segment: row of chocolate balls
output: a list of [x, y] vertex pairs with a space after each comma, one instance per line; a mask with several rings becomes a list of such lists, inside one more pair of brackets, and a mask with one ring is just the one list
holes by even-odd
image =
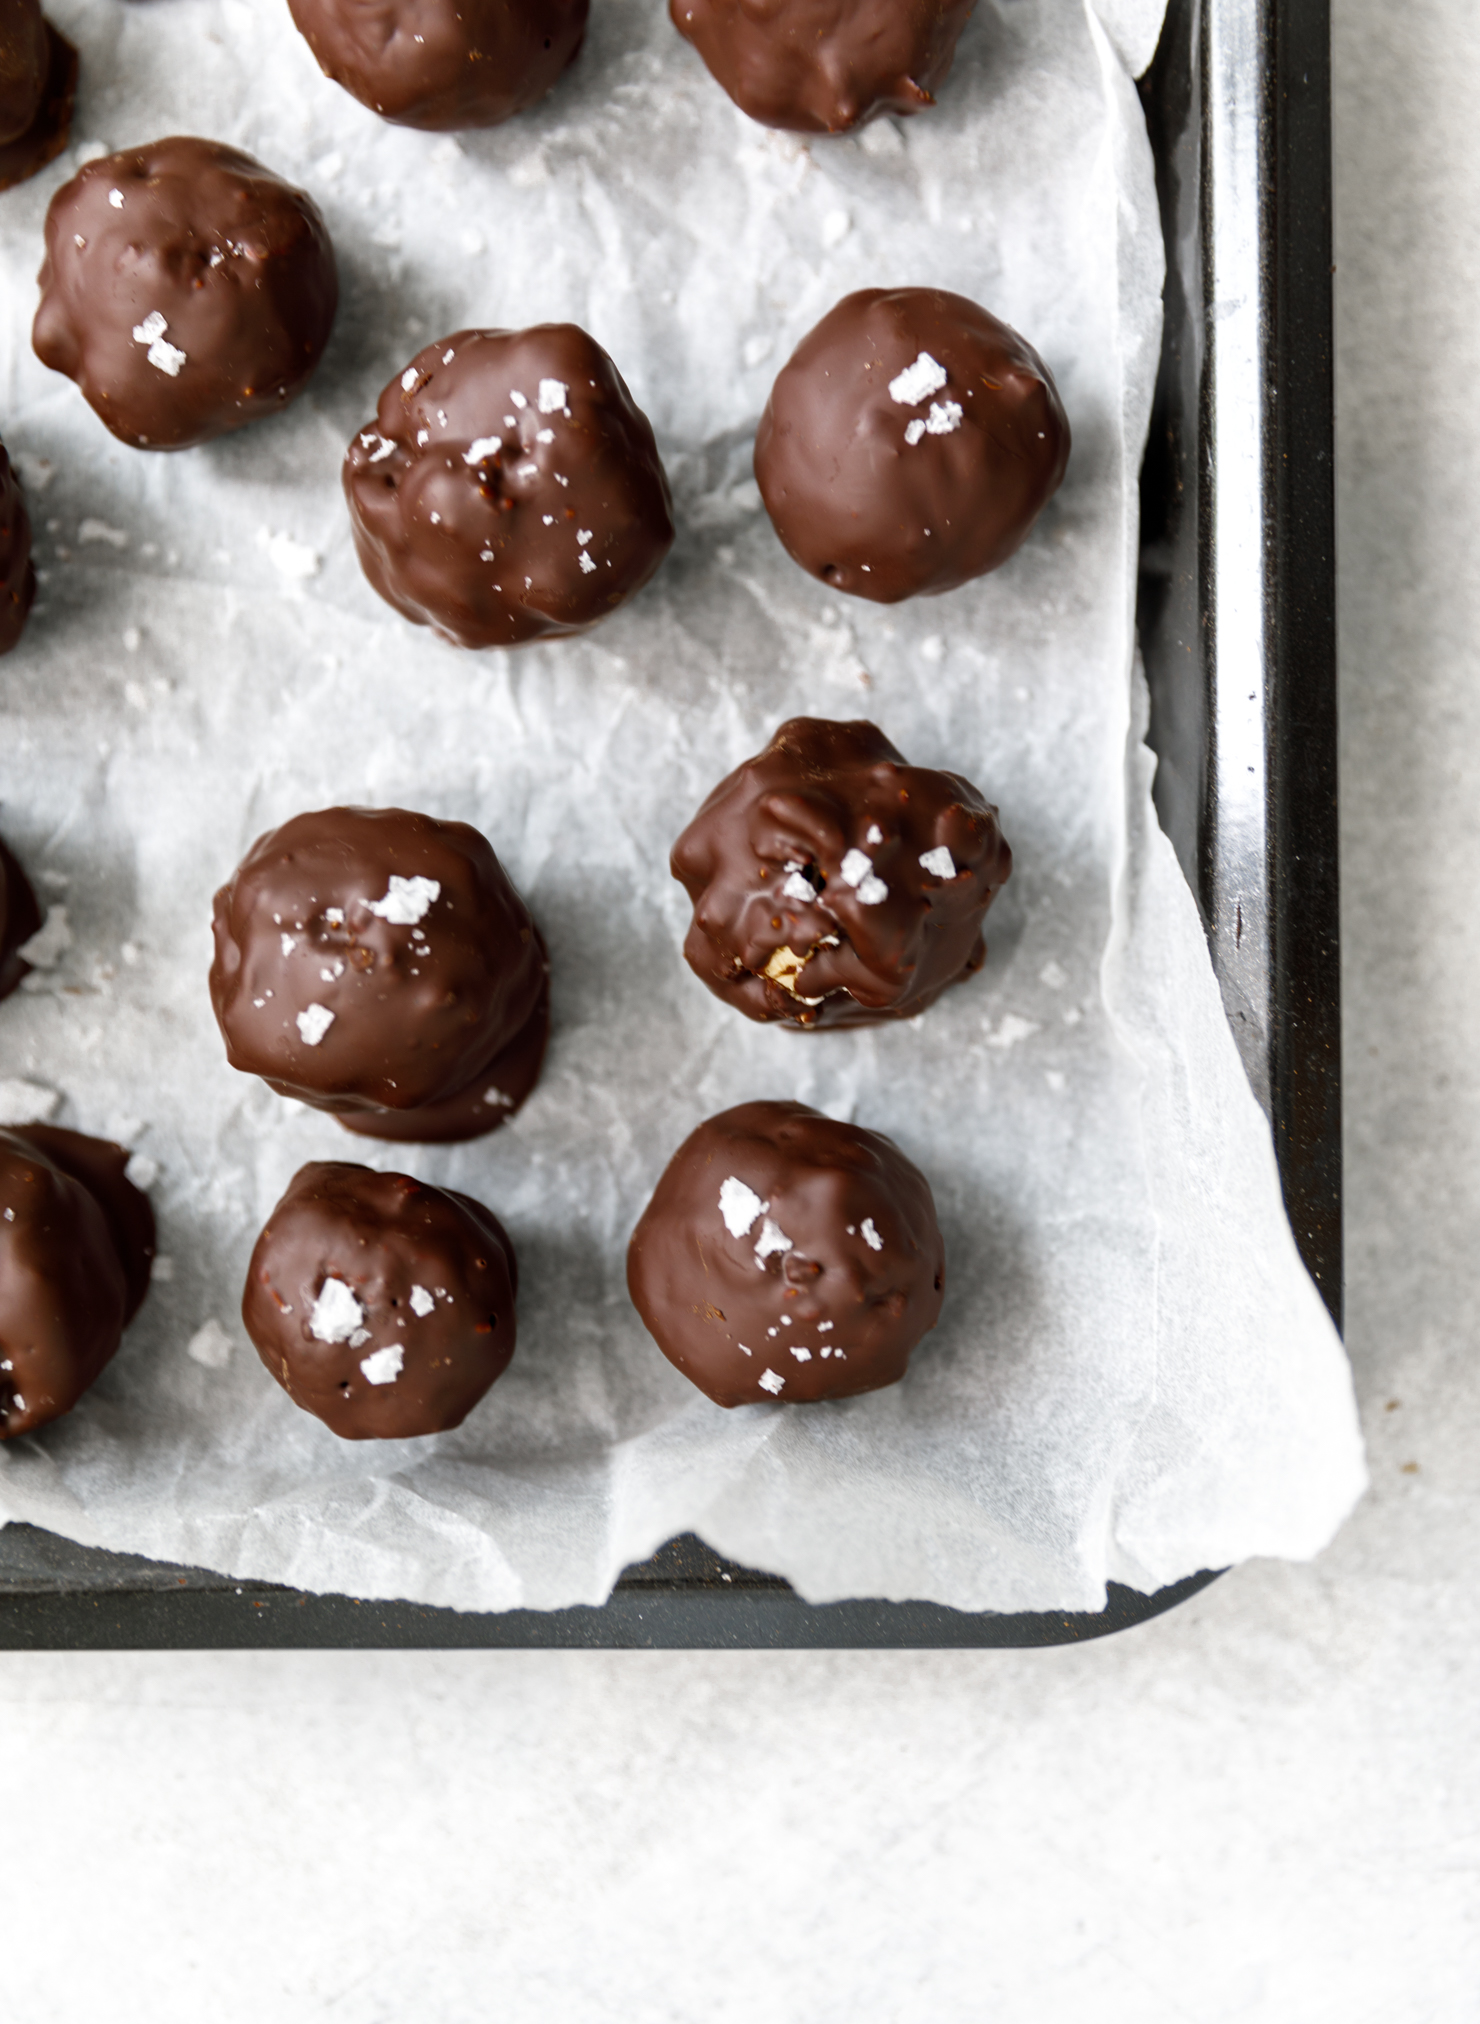
[[[461, 330], [425, 346], [384, 388], [375, 419], [350, 442], [342, 471], [356, 547], [369, 582], [401, 614], [466, 647], [508, 646], [589, 629], [652, 577], [674, 540], [671, 495], [651, 427], [606, 351], [574, 324], [544, 324], [521, 331]], [[864, 290], [842, 299], [804, 340], [775, 381], [757, 432], [753, 465], [762, 499], [784, 546], [806, 570], [835, 589], [883, 603], [948, 590], [998, 567], [1015, 552], [1065, 474], [1070, 428], [1048, 369], [1022, 338], [980, 306], [943, 289]], [[137, 449], [189, 448], [283, 407], [303, 389], [325, 349], [337, 307], [337, 274], [328, 233], [313, 200], [246, 156], [214, 142], [175, 137], [88, 163], [51, 201], [32, 343], [44, 364], [71, 377], [111, 432]], [[17, 640], [34, 591], [29, 526], [15, 477], [0, 463], [0, 652]]]

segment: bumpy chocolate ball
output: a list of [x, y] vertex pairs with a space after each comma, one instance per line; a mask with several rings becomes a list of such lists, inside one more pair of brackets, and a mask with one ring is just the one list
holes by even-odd
[[29, 518], [21, 490], [5, 449], [0, 442], [0, 656], [9, 651], [18, 643], [34, 599], [37, 581], [31, 557], [32, 538]]
[[586, 630], [643, 586], [655, 572], [673, 541], [670, 494], [651, 429], [610, 358], [583, 330], [556, 323], [522, 331], [462, 330], [427, 347], [383, 390], [375, 423], [360, 431], [348, 449], [343, 475], [358, 556], [372, 586], [403, 615], [466, 647], [504, 646]]
[[484, 836], [467, 825], [396, 809], [337, 808], [298, 816], [257, 841], [215, 901], [211, 997], [232, 1067], [263, 1077], [273, 1089], [337, 1115], [344, 1127], [383, 1139], [435, 1142], [470, 1138], [494, 1130], [522, 1104], [537, 1080], [548, 1031], [548, 963], [536, 926]]
[[761, 1402], [806, 1403], [876, 1390], [903, 1378], [911, 1351], [939, 1317], [944, 1285], [944, 1253], [928, 1181], [889, 1139], [875, 1132], [828, 1118], [797, 1102], [754, 1102], [730, 1110], [704, 1123], [675, 1153], [635, 1231], [628, 1252], [628, 1284], [635, 1306], [663, 1352], [697, 1386], [722, 1407]]
[[0, 192], [30, 177], [62, 150], [69, 138], [75, 95], [78, 64], [76, 49], [43, 18], [38, 0], [0, 0]]
[[353, 1163], [312, 1163], [300, 1169], [265, 1226], [254, 1249], [242, 1302], [244, 1324], [264, 1364], [293, 1400], [345, 1439], [407, 1438], [456, 1428], [507, 1367], [515, 1349], [517, 1268], [512, 1244], [497, 1218], [475, 1200], [395, 1173], [378, 1173]]
[[733, 101], [752, 118], [769, 126], [803, 132], [842, 132], [884, 113], [911, 114], [929, 106], [950, 71], [958, 40], [976, 0], [670, 0], [671, 18]]
[[0, 1131], [0, 1441], [30, 1432], [70, 1410], [111, 1360], [147, 1289], [156, 1238], [149, 1201], [123, 1177], [129, 1156], [124, 1148], [59, 1128], [37, 1125]]
[[715, 788], [673, 849], [671, 867], [695, 906], [683, 953], [708, 989], [753, 1019], [809, 1027], [864, 1024], [913, 1017], [982, 965], [986, 954], [980, 926], [987, 908], [1010, 874], [1012, 859], [992, 806], [960, 775], [911, 766], [872, 723], [795, 718], [782, 725], [764, 751], [738, 768]]
[[337, 276], [330, 238], [313, 200], [248, 156], [216, 142], [175, 136], [91, 162], [56, 193], [49, 208], [33, 344], [41, 362], [73, 379], [109, 430], [130, 446], [158, 449], [188, 448], [282, 409], [303, 389], [326, 347], [337, 307]]
[[325, 74], [391, 123], [438, 131], [492, 126], [529, 107], [545, 95], [578, 54], [585, 34], [589, 0], [289, 0], [290, 12]]
[[1069, 427], [1052, 378], [1035, 352], [1013, 330], [967, 299], [940, 289], [865, 290], [844, 298], [803, 341], [774, 384], [755, 441], [754, 473], [776, 532], [796, 562], [834, 588], [883, 603], [944, 592], [997, 568], [1015, 553], [1064, 475], [1070, 448]]
[[15, 990], [31, 966], [20, 957], [18, 951], [42, 925], [41, 911], [23, 869], [0, 838], [0, 1000]]

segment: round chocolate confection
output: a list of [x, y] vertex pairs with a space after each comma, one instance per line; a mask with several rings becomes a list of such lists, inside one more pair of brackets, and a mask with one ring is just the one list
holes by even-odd
[[27, 179], [62, 151], [68, 140], [74, 105], [78, 63], [76, 48], [43, 19], [39, 0], [0, 0], [0, 192]]
[[651, 578], [674, 540], [669, 490], [651, 428], [606, 352], [575, 325], [550, 323], [522, 331], [462, 330], [428, 346], [383, 390], [375, 423], [360, 431], [347, 451], [343, 475], [357, 551], [369, 583], [403, 615], [463, 647], [484, 648], [580, 632], [601, 620]]
[[41, 910], [22, 867], [0, 837], [0, 1000], [16, 989], [31, 967], [18, 953], [42, 925]]
[[396, 809], [337, 808], [299, 816], [259, 839], [215, 899], [211, 998], [232, 1067], [263, 1077], [278, 1092], [334, 1114], [349, 1129], [382, 1139], [444, 1142], [490, 1133], [518, 1109], [537, 1081], [549, 1029], [548, 961], [534, 922], [486, 839], [471, 826]]
[[175, 136], [90, 162], [51, 199], [32, 344], [42, 363], [72, 378], [101, 419], [121, 441], [140, 448], [177, 449], [199, 444], [284, 408], [303, 388], [320, 360], [334, 322], [338, 290], [333, 248], [313, 200], [243, 153], [215, 142]]
[[119, 1146], [56, 1127], [34, 1125], [0, 1130], [0, 1441], [28, 1433], [69, 1411], [110, 1361], [147, 1290], [155, 1240], [154, 1220], [147, 1198], [124, 1178], [129, 1153]]
[[515, 1350], [517, 1267], [512, 1243], [496, 1217], [475, 1200], [395, 1173], [381, 1173], [350, 1163], [318, 1162], [299, 1169], [253, 1249], [242, 1305], [243, 1322], [264, 1364], [293, 1400], [344, 1439], [412, 1438], [456, 1428], [506, 1368]]
[[581, 49], [590, 0], [289, 0], [291, 15], [325, 74], [391, 123], [442, 132], [492, 126], [533, 105], [548, 92]]
[[944, 592], [997, 568], [1016, 551], [1064, 475], [1070, 448], [1070, 430], [1053, 381], [1036, 352], [1013, 330], [967, 299], [940, 289], [865, 290], [842, 299], [803, 341], [775, 381], [756, 436], [755, 477], [777, 534], [795, 561], [833, 588], [883, 603]]
[[982, 917], [1011, 872], [1012, 857], [991, 804], [957, 774], [911, 766], [872, 723], [795, 718], [782, 725], [766, 749], [720, 782], [675, 845], [670, 866], [695, 906], [683, 953], [708, 989], [753, 1019], [806, 1027], [866, 1024], [915, 1016], [985, 962]]
[[4, 446], [0, 442], [0, 656], [11, 650], [20, 639], [36, 592], [36, 576], [31, 556], [32, 540], [30, 522], [22, 493]]
[[668, 1166], [630, 1241], [628, 1287], [642, 1319], [664, 1353], [695, 1385], [723, 1407], [762, 1402], [807, 1403], [877, 1390], [903, 1378], [912, 1349], [939, 1318], [944, 1282], [944, 1250], [928, 1182], [888, 1138], [792, 1102], [752, 1102], [712, 1117], [686, 1140]]
[[884, 113], [912, 114], [930, 106], [951, 68], [957, 42], [976, 0], [670, 0], [670, 15], [681, 33], [694, 45], [714, 78], [745, 113], [767, 126], [803, 132], [843, 132]]

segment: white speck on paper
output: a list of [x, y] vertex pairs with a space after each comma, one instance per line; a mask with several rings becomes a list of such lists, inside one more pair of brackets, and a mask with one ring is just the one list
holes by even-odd
[[1040, 981], [1050, 989], [1057, 990], [1064, 988], [1068, 981], [1068, 975], [1056, 961], [1050, 960], [1042, 969], [1039, 974]]
[[120, 551], [129, 545], [129, 536], [125, 531], [118, 529], [99, 519], [86, 517], [79, 525], [77, 538], [80, 544], [105, 543]]
[[722, 1182], [719, 1197], [719, 1209], [726, 1226], [732, 1236], [741, 1237], [748, 1235], [758, 1218], [763, 1215], [768, 1206], [753, 1189], [733, 1174]]
[[441, 893], [440, 882], [418, 875], [408, 878], [393, 874], [388, 878], [388, 891], [381, 900], [367, 902], [370, 911], [390, 924], [410, 926], [421, 921]]
[[120, 210], [124, 207], [124, 199], [122, 191], [116, 187], [111, 189], [108, 194], [108, 200], [111, 207]]
[[332, 182], [342, 173], [344, 166], [343, 155], [336, 150], [325, 155], [315, 166], [314, 172], [325, 181]]
[[821, 232], [822, 243], [825, 249], [832, 249], [841, 243], [847, 236], [851, 228], [851, 220], [846, 210], [834, 208], [823, 217]]
[[413, 1311], [419, 1318], [433, 1311], [435, 1304], [434, 1296], [421, 1286], [415, 1283], [410, 1290], [409, 1303]]
[[260, 527], [256, 536], [258, 544], [266, 549], [269, 561], [280, 574], [293, 581], [302, 582], [319, 575], [322, 560], [313, 549], [297, 541], [284, 531], [274, 532], [265, 527]]
[[944, 387], [948, 380], [947, 371], [927, 352], [922, 350], [912, 365], [900, 372], [889, 384], [888, 391], [897, 404], [915, 406]]
[[784, 1389], [785, 1377], [768, 1368], [761, 1375], [758, 1381], [760, 1388], [773, 1395], [777, 1395]]
[[1049, 1069], [1044, 1071], [1046, 1084], [1052, 1093], [1062, 1093], [1066, 1086], [1066, 1078], [1063, 1072]]
[[945, 648], [942, 636], [932, 634], [921, 643], [920, 652], [922, 659], [931, 664], [939, 664], [944, 657]]
[[207, 1369], [220, 1370], [227, 1368], [232, 1355], [233, 1343], [217, 1319], [210, 1318], [192, 1336], [186, 1344], [187, 1355]]
[[125, 1168], [124, 1179], [141, 1191], [147, 1191], [158, 1178], [161, 1170], [158, 1162], [144, 1154], [134, 1153], [130, 1158]]
[[943, 845], [934, 848], [920, 855], [919, 863], [928, 873], [945, 881], [953, 879], [957, 874], [957, 868], [949, 848]]
[[864, 1218], [860, 1226], [860, 1233], [868, 1247], [877, 1252], [883, 1249], [883, 1241], [874, 1223], [872, 1218]]
[[755, 1248], [756, 1261], [759, 1268], [764, 1269], [765, 1259], [770, 1255], [789, 1252], [793, 1249], [793, 1242], [770, 1217], [766, 1216], [763, 1221], [761, 1230]]
[[68, 919], [68, 909], [64, 904], [48, 908], [42, 927], [16, 950], [15, 955], [35, 969], [53, 969], [74, 942]]
[[318, 1340], [331, 1344], [348, 1341], [364, 1326], [365, 1317], [363, 1307], [348, 1285], [338, 1277], [326, 1276], [308, 1319], [309, 1332]]
[[539, 382], [538, 395], [538, 407], [540, 412], [547, 415], [565, 411], [568, 405], [568, 384], [547, 377]]
[[369, 1383], [377, 1386], [395, 1382], [404, 1365], [404, 1348], [398, 1344], [393, 1344], [374, 1351], [360, 1362], [360, 1367]]
[[589, 553], [585, 550], [581, 550], [579, 554], [579, 562], [582, 573], [595, 573], [596, 565]]
[[810, 1361], [812, 1356], [811, 1348], [796, 1344], [791, 1344], [790, 1348], [792, 1356], [800, 1362]]
[[484, 1094], [483, 1101], [485, 1105], [494, 1108], [513, 1108], [513, 1099], [496, 1087], [490, 1087]]
[[1005, 1051], [1039, 1030], [1037, 1022], [1025, 1019], [1013, 1013], [1005, 1013], [995, 1033], [984, 1028], [986, 1046]]
[[742, 350], [743, 363], [748, 368], [754, 368], [763, 362], [771, 353], [774, 347], [774, 339], [768, 335], [756, 335], [745, 340]]
[[315, 1002], [296, 1015], [296, 1024], [304, 1044], [315, 1047], [320, 1043], [333, 1023], [335, 1015], [330, 1009]]
[[152, 1282], [168, 1283], [173, 1281], [175, 1274], [175, 1261], [170, 1255], [157, 1253], [151, 1262], [150, 1278]]
[[58, 1092], [22, 1078], [0, 1079], [0, 1127], [48, 1121], [60, 1106], [61, 1097]]

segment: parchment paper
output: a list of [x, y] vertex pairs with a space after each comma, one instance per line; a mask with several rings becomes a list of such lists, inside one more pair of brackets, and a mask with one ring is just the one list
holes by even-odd
[[[1267, 1128], [1235, 1059], [1191, 899], [1153, 815], [1132, 631], [1137, 471], [1157, 353], [1162, 259], [1149, 153], [1129, 73], [1155, 46], [1158, 0], [1044, 0], [982, 0], [938, 111], [833, 141], [770, 135], [735, 112], [652, 0], [598, 0], [578, 67], [540, 109], [492, 133], [441, 139], [387, 127], [322, 78], [278, 0], [58, 0], [52, 12], [83, 49], [77, 147], [37, 181], [0, 199], [0, 427], [28, 483], [45, 584], [25, 643], [0, 664], [0, 825], [53, 908], [33, 985], [0, 1008], [2, 1104], [129, 1140], [152, 1180], [166, 1258], [145, 1310], [104, 1379], [68, 1419], [0, 1448], [0, 1513], [104, 1544], [321, 1589], [487, 1608], [600, 1600], [623, 1565], [685, 1527], [819, 1599], [860, 1593], [1002, 1609], [1098, 1606], [1107, 1575], [1146, 1587], [1251, 1554], [1317, 1551], [1361, 1490], [1363, 1469], [1345, 1358], [1286, 1228]], [[257, 833], [298, 811], [343, 800], [401, 804], [473, 822], [489, 836], [541, 922], [553, 955], [555, 1034], [542, 1086], [509, 1128], [463, 1149], [379, 1148], [227, 1069], [205, 991], [210, 895]], [[570, 317], [600, 338], [654, 422], [678, 499], [679, 543], [653, 587], [584, 641], [474, 656], [441, 645], [378, 602], [355, 566], [337, 474], [344, 443], [411, 352], [451, 328]], [[920, 1020], [889, 1031], [806, 1036], [750, 1026], [710, 998], [680, 961], [685, 901], [665, 869], [670, 842], [712, 783], [798, 711], [874, 717], [912, 761], [961, 769], [999, 803], [1018, 869], [990, 918], [988, 969]], [[758, 1095], [797, 1097], [891, 1133], [932, 1179], [948, 1249], [947, 1306], [901, 1387], [833, 1407], [716, 1409], [661, 1359], [625, 1298], [625, 1239], [669, 1153], [702, 1116]], [[978, 586], [890, 611], [834, 597], [788, 561], [760, 509], [748, 466], [753, 429], [774, 372], [823, 310], [852, 287], [946, 284], [1019, 326], [1054, 368], [1075, 432], [1068, 482], [1015, 562]], [[28, 350], [45, 201], [83, 156], [176, 130], [228, 139], [306, 185], [326, 210], [345, 284], [338, 331], [312, 390], [283, 417], [182, 456], [127, 451]], [[475, 1193], [506, 1219], [522, 1260], [516, 1361], [461, 1431], [424, 1442], [344, 1444], [287, 1401], [244, 1341], [237, 1300], [254, 1233], [301, 1161], [361, 1158]]]

